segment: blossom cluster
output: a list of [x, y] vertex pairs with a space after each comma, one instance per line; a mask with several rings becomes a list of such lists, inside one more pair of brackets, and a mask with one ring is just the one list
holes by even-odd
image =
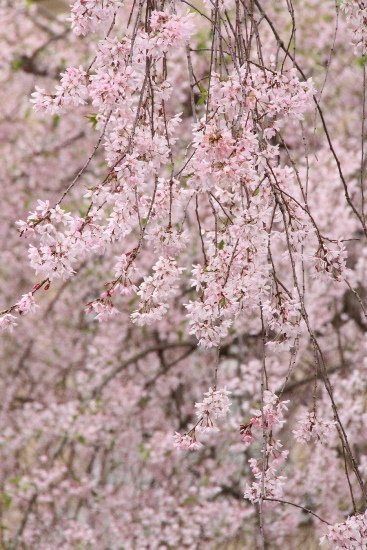
[[63, 107], [71, 105], [76, 106], [85, 104], [88, 93], [86, 84], [88, 83], [87, 74], [81, 65], [78, 69], [73, 67], [67, 68], [65, 73], [61, 73], [60, 85], [56, 86], [56, 93], [51, 96], [46, 94], [45, 90], [36, 86], [36, 92], [33, 92], [31, 101], [34, 105], [35, 112], [42, 111], [49, 112], [53, 114], [59, 114], [65, 111]]
[[171, 14], [161, 11], [152, 11], [150, 22], [151, 32], [146, 36], [142, 36], [142, 42], [148, 48], [149, 55], [159, 58], [173, 48], [179, 48], [188, 44], [190, 38], [194, 31], [194, 24], [192, 20], [195, 14], [191, 13], [175, 13]]
[[295, 288], [291, 297], [280, 291], [270, 300], [266, 300], [262, 306], [264, 317], [267, 321], [269, 326], [276, 334], [272, 344], [276, 344], [278, 348], [287, 349], [292, 345], [295, 339], [300, 332], [300, 324], [301, 316], [300, 311], [301, 307], [299, 301], [293, 297], [297, 294]]
[[250, 466], [254, 476], [257, 480], [250, 485], [246, 484], [244, 498], [248, 499], [253, 503], [257, 502], [262, 498], [280, 498], [282, 494], [285, 477], [277, 473], [277, 467], [285, 461], [289, 453], [289, 450], [282, 450], [282, 442], [273, 438], [274, 431], [281, 428], [286, 421], [284, 418], [284, 411], [288, 410], [287, 405], [288, 401], [282, 401], [271, 391], [265, 390], [263, 394], [263, 407], [259, 410], [257, 409], [253, 411], [253, 416], [247, 425], [240, 425], [240, 433], [244, 442], [248, 444], [254, 442], [254, 437], [252, 431], [253, 427], [258, 426], [266, 435], [266, 447], [262, 449], [263, 455], [261, 459], [252, 458], [249, 460]]
[[217, 390], [210, 388], [208, 392], [204, 393], [205, 397], [201, 403], [196, 403], [195, 406], [198, 410], [196, 412], [197, 416], [201, 417], [205, 415], [209, 417], [210, 416], [215, 419], [226, 416], [230, 409], [231, 404], [229, 400], [228, 396], [231, 392], [225, 388]]
[[315, 277], [329, 277], [335, 280], [340, 281], [346, 270], [346, 265], [347, 253], [345, 245], [339, 240], [336, 247], [328, 246], [324, 243], [321, 243], [314, 257], [315, 267]]
[[178, 432], [175, 433], [174, 440], [174, 447], [183, 450], [198, 450], [203, 445], [196, 440], [195, 430], [183, 435]]
[[332, 550], [366, 550], [367, 546], [367, 512], [362, 514], [358, 514], [349, 517], [345, 522], [330, 526], [327, 534], [320, 539], [321, 544], [327, 543], [331, 546]]
[[96, 30], [100, 23], [112, 17], [115, 13], [117, 9], [124, 4], [118, 0], [75, 0], [71, 6], [71, 15], [70, 19], [72, 28], [75, 34], [84, 36], [85, 35]]
[[228, 397], [231, 393], [226, 387], [221, 389], [209, 388], [208, 392], [204, 393], [204, 397], [203, 402], [194, 404], [197, 409], [196, 413], [199, 419], [196, 425], [186, 434], [181, 435], [180, 433], [176, 432], [174, 446], [182, 450], [186, 449], [195, 450], [199, 449], [203, 445], [197, 441], [195, 433], [197, 428], [201, 432], [205, 434], [212, 434], [219, 431], [218, 427], [214, 425], [213, 419], [221, 418], [226, 416], [230, 409], [231, 403]]
[[[270, 221], [274, 207], [280, 199], [285, 201], [285, 207], [290, 220], [287, 236], [295, 250], [300, 251], [305, 239], [313, 230], [305, 213], [295, 202], [287, 198], [294, 185], [294, 178], [290, 169], [279, 165], [279, 147], [272, 144], [272, 138], [290, 116], [301, 120], [314, 92], [312, 81], [300, 82], [294, 70], [280, 74], [268, 71], [257, 71], [248, 73], [242, 68], [239, 73], [234, 70], [226, 79], [214, 74], [210, 100], [211, 114], [209, 119], [201, 119], [194, 127], [194, 140], [195, 152], [186, 169], [188, 176], [187, 184], [198, 194], [207, 192], [213, 197], [212, 207], [218, 216], [227, 218], [220, 231], [207, 233], [206, 265], [194, 266], [192, 283], [201, 293], [200, 300], [187, 304], [191, 331], [205, 347], [217, 346], [222, 338], [226, 336], [235, 318], [257, 308], [261, 299], [266, 302], [270, 317], [274, 307], [268, 304], [270, 266], [268, 260], [269, 236], [265, 228]], [[297, 298], [283, 297], [279, 312], [273, 311], [274, 328], [290, 346], [299, 331], [299, 304]], [[236, 120], [241, 120], [241, 131], [234, 135], [231, 129]], [[281, 222], [282, 216], [280, 211], [276, 218]], [[266, 112], [266, 123], [263, 118]]]
[[353, 30], [353, 42], [356, 52], [358, 51], [364, 55], [366, 51], [367, 39], [367, 5], [365, 0], [359, 0], [358, 2], [351, 0], [342, 0], [340, 7], [345, 12]]
[[300, 443], [304, 444], [313, 439], [317, 442], [323, 442], [328, 440], [333, 433], [335, 426], [335, 421], [327, 421], [319, 419], [316, 415], [315, 411], [310, 412], [306, 412], [302, 418], [298, 421], [299, 427], [297, 430], [293, 430], [294, 437]]
[[154, 275], [145, 278], [141, 284], [137, 293], [140, 297], [139, 309], [131, 314], [132, 321], [140, 325], [149, 324], [154, 321], [162, 319], [163, 315], [167, 312], [168, 306], [167, 299], [175, 294], [178, 288], [177, 282], [181, 273], [184, 271], [184, 268], [179, 268], [173, 258], [168, 258], [160, 257], [153, 267]]
[[278, 474], [275, 467], [282, 464], [289, 454], [289, 450], [281, 450], [283, 444], [278, 440], [274, 440], [266, 445], [265, 459], [268, 463], [264, 470], [263, 467], [263, 459], [259, 460], [254, 458], [249, 459], [251, 469], [254, 476], [257, 481], [250, 485], [246, 483], [244, 498], [249, 500], [253, 504], [257, 502], [262, 498], [281, 498], [286, 477]]

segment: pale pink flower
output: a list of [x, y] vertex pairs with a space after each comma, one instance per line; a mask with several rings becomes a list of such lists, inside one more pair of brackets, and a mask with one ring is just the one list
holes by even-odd
[[208, 397], [205, 397], [202, 403], [196, 403], [195, 406], [198, 409], [196, 413], [198, 417], [204, 417], [209, 415], [214, 418], [224, 417], [228, 413], [230, 409], [231, 403], [228, 398], [228, 395], [232, 393], [225, 388], [217, 390], [210, 388], [209, 387], [209, 391], [203, 394]]
[[23, 295], [21, 299], [17, 302], [17, 309], [20, 314], [33, 313], [35, 313], [36, 309], [39, 307], [35, 302], [34, 296], [33, 296], [32, 292], [28, 292], [30, 293]]
[[314, 411], [310, 412], [306, 412], [302, 418], [298, 422], [299, 426], [300, 426], [298, 430], [293, 430], [294, 438], [300, 443], [304, 444], [312, 439], [322, 443], [328, 440], [333, 434], [336, 422], [334, 421], [326, 421], [319, 419]]
[[9, 313], [5, 313], [5, 314], [0, 315], [0, 329], [3, 330], [7, 329], [11, 332], [13, 331], [14, 327], [18, 325], [15, 321], [16, 317], [13, 315]]
[[202, 447], [202, 444], [196, 440], [195, 433], [194, 431], [192, 437], [188, 434], [183, 434], [176, 432], [174, 436], [174, 447], [183, 450], [190, 450], [192, 451], [197, 450]]
[[333, 525], [328, 528], [328, 533], [319, 539], [321, 544], [328, 542], [331, 546], [333, 550], [367, 550], [367, 511], [363, 514], [356, 514], [358, 515], [348, 517], [347, 520], [342, 523]]

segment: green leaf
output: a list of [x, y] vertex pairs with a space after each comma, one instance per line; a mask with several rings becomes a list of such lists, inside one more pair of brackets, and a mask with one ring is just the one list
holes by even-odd
[[11, 61], [11, 69], [16, 72], [24, 65], [25, 60], [21, 58], [16, 58]]
[[185, 506], [187, 506], [193, 504], [197, 504], [198, 502], [198, 500], [196, 496], [194, 495], [189, 495], [182, 501], [182, 505]]
[[203, 82], [199, 82], [198, 85], [199, 89], [201, 94], [207, 94], [207, 90], [206, 89], [202, 83]]
[[208, 93], [206, 89], [200, 81], [198, 84], [198, 85], [200, 92], [198, 100], [196, 104], [196, 105], [200, 105], [206, 101]]
[[10, 495], [6, 492], [4, 490], [1, 494], [1, 500], [5, 511], [9, 510], [9, 509], [11, 505], [12, 499]]
[[[208, 37], [208, 32], [205, 30], [201, 30], [203, 31], [198, 31], [196, 35], [197, 43], [197, 47], [199, 50], [208, 48], [207, 47]], [[199, 54], [203, 54], [203, 55], [207, 52], [198, 52]]]
[[252, 194], [252, 196], [256, 196], [260, 193], [259, 192], [260, 187], [258, 186], [254, 191]]
[[200, 95], [198, 100], [196, 104], [198, 106], [202, 104], [206, 101], [206, 96], [202, 95]]
[[53, 128], [56, 128], [58, 125], [60, 120], [60, 116], [58, 114], [54, 114], [52, 118], [52, 124]]
[[139, 405], [143, 408], [148, 404], [151, 398], [150, 396], [142, 396], [139, 401]]
[[363, 67], [366, 63], [366, 56], [362, 56], [364, 55], [360, 56], [357, 56], [355, 59], [356, 64], [360, 67]]
[[221, 240], [218, 244], [218, 249], [221, 250], [223, 249], [224, 245], [224, 240]]
[[86, 115], [86, 117], [91, 124], [94, 130], [98, 122], [97, 117], [98, 113], [92, 113], [88, 115]]
[[18, 484], [19, 482], [22, 478], [21, 476], [14, 476], [9, 479], [9, 482], [14, 484]]
[[146, 461], [150, 456], [150, 451], [148, 448], [147, 449], [143, 443], [139, 443], [137, 446], [138, 455], [139, 457], [142, 461]]

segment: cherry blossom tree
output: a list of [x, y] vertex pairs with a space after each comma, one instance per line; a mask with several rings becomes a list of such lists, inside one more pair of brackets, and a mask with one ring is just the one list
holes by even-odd
[[6, 549], [69, 550], [215, 549], [367, 549], [367, 332], [366, 159], [365, 151], [367, 7], [366, 1], [183, 0], [75, 0], [70, 6], [62, 0], [1, 0], [0, 151], [2, 209], [0, 283], [1, 373], [0, 442], [0, 547]]

